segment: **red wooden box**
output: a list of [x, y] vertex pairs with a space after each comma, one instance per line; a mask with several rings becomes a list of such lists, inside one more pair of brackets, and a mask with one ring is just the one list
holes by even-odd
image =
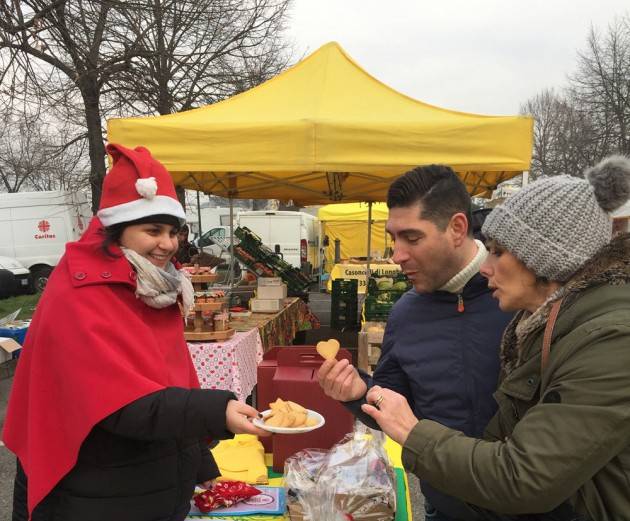
[[[305, 448], [316, 448], [329, 449], [353, 429], [354, 416], [342, 405], [324, 394], [317, 380], [317, 372], [323, 361], [314, 346], [291, 346], [289, 347], [276, 347], [265, 354], [262, 362], [258, 365], [257, 382], [257, 402], [259, 410], [266, 410], [269, 403], [278, 398], [293, 401], [324, 416], [326, 422], [324, 426], [311, 432], [302, 434], [273, 434], [271, 438], [262, 438], [266, 452], [273, 452], [273, 469], [277, 472], [283, 472], [286, 458]], [[351, 360], [350, 352], [341, 348], [336, 358]]]

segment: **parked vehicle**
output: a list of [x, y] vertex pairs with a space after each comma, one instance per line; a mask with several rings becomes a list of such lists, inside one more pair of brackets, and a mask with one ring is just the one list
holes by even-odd
[[202, 237], [194, 239], [192, 242], [197, 248], [203, 247], [203, 252], [219, 257], [225, 258], [227, 263], [229, 260], [229, 254], [223, 250], [223, 248], [216, 243], [213, 239], [217, 238], [229, 240], [230, 228], [229, 226], [216, 226], [204, 232]]
[[[308, 276], [312, 277], [317, 274], [318, 258], [317, 251], [319, 239], [319, 220], [309, 213], [290, 211], [262, 211], [242, 211], [238, 214], [234, 227], [246, 227], [260, 237], [262, 243], [283, 258], [286, 262], [299, 269]], [[217, 226], [205, 232], [200, 239], [193, 241], [196, 246], [202, 246], [205, 252], [225, 258], [229, 262], [229, 255], [212, 239], [217, 238], [224, 239], [229, 242], [230, 226]]]
[[11, 257], [16, 259], [29, 269], [31, 274], [30, 287], [32, 291], [41, 291], [45, 286], [49, 275], [65, 251], [65, 243], [78, 239], [87, 226], [92, 215], [85, 194], [60, 191], [0, 193], [0, 255]]
[[[200, 211], [201, 216], [202, 234], [205, 235], [207, 231], [216, 227], [227, 226], [229, 229], [230, 219], [230, 209], [223, 207], [202, 207]], [[197, 238], [199, 235], [199, 215], [195, 207], [187, 210], [186, 218], [190, 231], [192, 237]], [[234, 208], [233, 212], [235, 221], [240, 208]]]
[[319, 232], [319, 220], [314, 216], [305, 212], [287, 211], [241, 211], [238, 216], [238, 225], [248, 228], [261, 238], [262, 242], [272, 250], [281, 255], [286, 262], [299, 269], [309, 277], [313, 277], [317, 272], [318, 260]]
[[0, 298], [7, 298], [27, 291], [30, 283], [30, 271], [25, 267], [16, 259], [10, 257], [0, 256]]

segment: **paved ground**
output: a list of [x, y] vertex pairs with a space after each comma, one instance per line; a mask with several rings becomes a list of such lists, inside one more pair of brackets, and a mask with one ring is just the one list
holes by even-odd
[[[310, 296], [309, 304], [312, 310], [318, 317], [322, 323], [322, 329], [309, 332], [302, 341], [311, 344], [321, 339], [337, 337], [343, 346], [352, 349], [356, 349], [356, 331], [338, 331], [332, 330], [327, 326], [330, 322], [330, 295], [313, 292]], [[12, 489], [15, 467], [15, 458], [4, 446], [0, 446], [0, 521], [10, 521], [11, 517]], [[415, 521], [424, 521], [423, 502], [416, 477], [409, 475], [409, 479], [412, 502], [412, 514]], [[13, 379], [7, 372], [0, 369], [0, 432], [4, 421], [7, 401]]]
[[[13, 480], [15, 469], [15, 458], [4, 446], [0, 446], [0, 521], [10, 521], [12, 509], [11, 507], [12, 501]], [[7, 377], [7, 373], [0, 370], [0, 431], [4, 422], [6, 407], [12, 379]]]

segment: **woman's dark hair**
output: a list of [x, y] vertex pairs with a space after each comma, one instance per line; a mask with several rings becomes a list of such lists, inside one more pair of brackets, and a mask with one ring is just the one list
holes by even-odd
[[[485, 247], [489, 251], [493, 249], [498, 252], [501, 253], [509, 251], [494, 239], [484, 238]], [[552, 282], [546, 277], [540, 276], [534, 273], [535, 277], [534, 285], [541, 286], [539, 285], [546, 286]], [[516, 258], [521, 262], [520, 259]]]
[[119, 244], [120, 239], [125, 228], [129, 226], [148, 223], [158, 223], [172, 225], [175, 229], [175, 233], [179, 232], [182, 225], [178, 218], [167, 214], [158, 214], [131, 221], [124, 222], [115, 224], [105, 228], [102, 233], [103, 235], [103, 240], [101, 244], [101, 249], [108, 257], [118, 257], [118, 255], [110, 250], [110, 246]]
[[421, 204], [421, 211], [420, 218], [429, 220], [443, 231], [453, 215], [457, 213], [463, 213], [469, 222], [468, 234], [472, 236], [471, 200], [465, 186], [454, 171], [449, 166], [432, 164], [417, 167], [398, 178], [390, 185], [387, 197], [387, 208], [394, 208], [409, 207], [417, 203]]

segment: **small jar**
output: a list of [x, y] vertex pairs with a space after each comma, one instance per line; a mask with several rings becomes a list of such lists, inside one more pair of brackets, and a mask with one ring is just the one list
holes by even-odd
[[228, 329], [228, 317], [227, 313], [218, 313], [214, 315], [214, 331], [224, 331]]

